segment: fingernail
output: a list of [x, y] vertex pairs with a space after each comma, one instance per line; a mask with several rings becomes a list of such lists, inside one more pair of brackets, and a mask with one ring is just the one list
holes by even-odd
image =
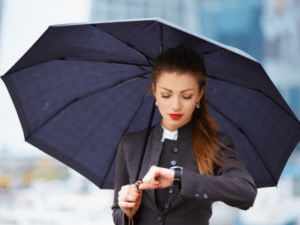
[[137, 204], [135, 204], [135, 207], [139, 205]]
[[137, 192], [140, 194], [140, 191]]

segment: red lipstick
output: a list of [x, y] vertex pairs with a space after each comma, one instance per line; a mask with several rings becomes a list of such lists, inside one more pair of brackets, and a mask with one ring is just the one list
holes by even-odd
[[169, 114], [171, 118], [175, 120], [179, 120], [182, 116], [184, 114]]

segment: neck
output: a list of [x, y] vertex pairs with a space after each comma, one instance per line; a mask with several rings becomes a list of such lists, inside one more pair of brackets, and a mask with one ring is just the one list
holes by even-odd
[[[173, 132], [177, 130], [178, 130], [179, 127], [169, 126], [165, 124], [164, 125], [163, 117], [162, 120], [160, 122], [162, 126], [163, 127], [168, 130], [168, 131]], [[186, 124], [191, 121], [192, 117], [190, 118], [186, 121], [182, 124], [184, 125], [179, 126], [181, 127], [185, 125]]]

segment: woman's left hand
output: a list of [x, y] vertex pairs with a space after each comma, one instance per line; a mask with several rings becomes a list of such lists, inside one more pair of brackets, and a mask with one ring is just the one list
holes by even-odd
[[170, 186], [173, 185], [174, 175], [174, 170], [169, 169], [155, 166], [151, 166], [148, 172], [142, 180], [143, 184], [142, 182], [139, 186], [139, 189], [143, 190], [144, 189], [148, 189], [165, 188]]

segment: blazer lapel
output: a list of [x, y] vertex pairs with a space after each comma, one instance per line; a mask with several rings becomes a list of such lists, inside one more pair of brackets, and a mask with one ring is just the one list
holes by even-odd
[[[139, 179], [140, 180], [147, 174], [151, 166], [158, 166], [158, 164], [160, 156], [163, 146], [163, 142], [160, 141], [162, 137], [163, 132], [163, 128], [161, 127], [160, 122], [151, 130], [151, 131], [149, 135], [147, 146], [145, 152], [144, 158], [142, 164]], [[154, 204], [156, 204], [155, 201], [154, 190], [148, 189], [147, 190], [147, 191]]]

